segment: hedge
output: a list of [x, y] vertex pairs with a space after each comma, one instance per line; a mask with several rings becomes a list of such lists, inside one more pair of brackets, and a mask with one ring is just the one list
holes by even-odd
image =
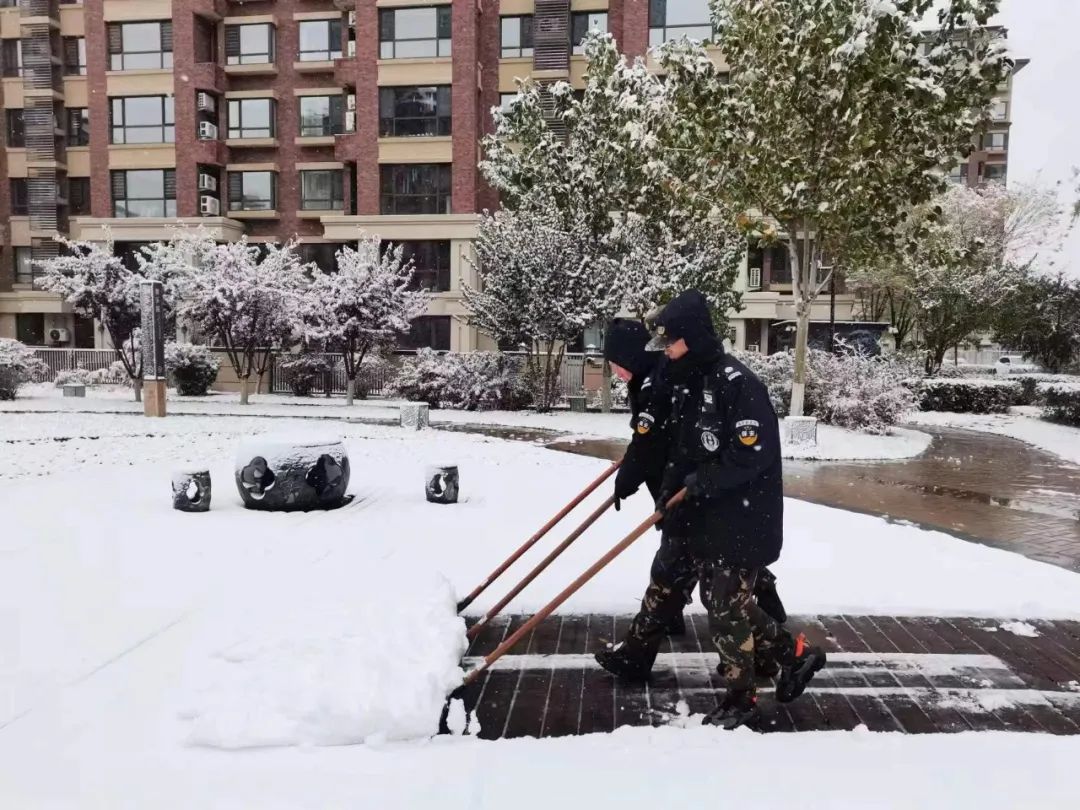
[[929, 378], [916, 382], [917, 390], [920, 400], [920, 409], [924, 411], [940, 411], [983, 414], [1007, 412], [1008, 408], [1016, 402], [1021, 395], [1020, 383], [1010, 380], [953, 379]]
[[1038, 392], [1044, 404], [1044, 416], [1053, 420], [1080, 427], [1080, 383], [1045, 383], [1038, 386]]

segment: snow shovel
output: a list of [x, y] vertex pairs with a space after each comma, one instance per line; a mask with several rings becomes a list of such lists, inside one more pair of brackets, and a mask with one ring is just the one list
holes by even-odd
[[[481, 675], [531, 632], [541, 622], [549, 616], [607, 565], [664, 517], [663, 513], [656, 511], [611, 549], [486, 657], [481, 664], [466, 675], [461, 685], [451, 692], [444, 707], [440, 723], [440, 733], [445, 733], [448, 729], [447, 722], [451, 701], [462, 698], [466, 689], [478, 681]], [[665, 509], [669, 511], [684, 500], [686, 493], [685, 487], [669, 499]]]
[[619, 466], [621, 462], [615, 462], [607, 470], [591, 483], [500, 565], [478, 586], [464, 599], [456, 605], [458, 614], [465, 609], [488, 587], [549, 531], [614, 473]]
[[576, 529], [543, 560], [502, 599], [497, 603], [474, 625], [467, 631], [467, 638], [471, 640], [493, 619], [526, 587], [541, 573], [567, 548], [613, 505], [615, 498], [611, 496], [589, 515], [583, 523]]

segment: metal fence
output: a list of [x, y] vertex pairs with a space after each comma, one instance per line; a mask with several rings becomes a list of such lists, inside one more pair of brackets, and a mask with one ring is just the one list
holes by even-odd
[[95, 371], [108, 368], [116, 361], [120, 359], [120, 352], [113, 350], [47, 348], [34, 348], [34, 354], [48, 366], [49, 371], [45, 374], [35, 375], [35, 382], [52, 382], [58, 372], [70, 370], [81, 369], [88, 371]]

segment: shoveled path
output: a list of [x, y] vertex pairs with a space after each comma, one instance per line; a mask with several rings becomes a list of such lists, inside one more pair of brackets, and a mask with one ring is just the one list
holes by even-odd
[[[828, 648], [831, 660], [800, 700], [780, 705], [772, 699], [770, 681], [760, 683], [764, 732], [851, 729], [862, 724], [873, 730], [918, 733], [993, 730], [1080, 734], [1080, 622], [1033, 622], [1013, 625], [998, 620], [849, 616], [793, 617], [788, 625]], [[703, 615], [694, 615], [685, 637], [665, 641], [650, 683], [636, 686], [617, 681], [595, 665], [591, 654], [625, 630], [629, 616], [551, 616], [516, 651], [497, 662], [466, 699], [480, 720], [480, 736], [487, 739], [570, 735], [609, 731], [621, 725], [649, 726], [696, 722], [687, 716], [705, 713], [717, 705], [716, 661]], [[497, 618], [474, 641], [468, 653], [474, 665], [528, 617]]]

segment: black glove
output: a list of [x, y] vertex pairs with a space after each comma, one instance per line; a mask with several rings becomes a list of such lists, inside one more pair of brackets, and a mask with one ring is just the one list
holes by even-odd
[[692, 472], [687, 475], [684, 480], [684, 485], [686, 489], [687, 493], [686, 497], [691, 498], [697, 498], [703, 496], [703, 491], [698, 480], [698, 476], [696, 472]]
[[625, 499], [636, 493], [640, 486], [640, 482], [634, 480], [631, 467], [624, 462], [624, 466], [621, 466], [616, 474], [614, 488], [614, 506], [617, 512], [621, 506], [621, 500]]
[[675, 492], [668, 490], [663, 490], [660, 494], [655, 503], [655, 511], [660, 513], [662, 517], [666, 517], [668, 514], [668, 509], [667, 505], [669, 500], [674, 496]]

